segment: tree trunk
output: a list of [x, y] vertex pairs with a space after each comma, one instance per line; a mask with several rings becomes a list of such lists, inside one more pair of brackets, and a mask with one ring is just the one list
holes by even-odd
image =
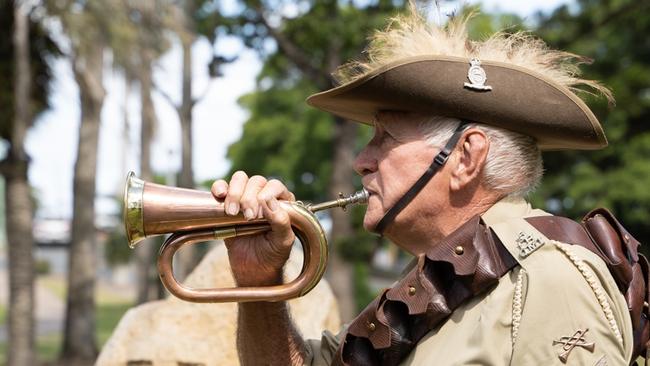
[[7, 232], [9, 264], [9, 292], [8, 327], [8, 358], [7, 365], [33, 365], [35, 360], [34, 337], [34, 310], [35, 306], [34, 291], [34, 268], [32, 226], [32, 209], [31, 191], [27, 178], [28, 162], [23, 160], [18, 160], [13, 157], [8, 157], [4, 169], [5, 178], [5, 192], [7, 219]]
[[181, 127], [182, 165], [178, 183], [180, 187], [189, 188], [194, 188], [193, 172], [192, 165], [192, 110], [193, 106], [192, 93], [192, 61], [191, 48], [194, 38], [188, 29], [185, 35], [181, 35], [183, 61], [182, 80], [182, 102], [179, 112]]
[[[182, 101], [181, 105], [178, 109], [181, 128], [181, 139], [182, 161], [181, 170], [178, 181], [178, 186], [186, 188], [195, 188], [194, 184], [192, 164], [193, 163], [192, 152], [192, 111], [193, 107], [192, 88], [192, 61], [191, 48], [194, 41], [195, 35], [194, 23], [192, 18], [194, 11], [194, 3], [190, 0], [185, 0], [185, 10], [182, 14], [183, 24], [183, 28], [179, 33], [179, 37], [181, 41], [183, 58], [182, 77]], [[180, 251], [177, 256], [176, 272], [180, 278], [184, 279], [198, 263], [198, 254], [195, 246], [190, 246]]]
[[81, 118], [78, 147], [73, 182], [74, 197], [71, 246], [69, 253], [68, 278], [68, 292], [65, 325], [65, 335], [61, 357], [62, 363], [68, 365], [88, 365], [94, 363], [98, 350], [95, 334], [96, 325], [94, 297], [97, 253], [94, 204], [96, 188], [95, 183], [96, 179], [97, 151], [100, 123], [100, 116], [105, 92], [102, 84], [103, 62], [103, 43], [96, 41], [84, 50], [84, 55], [78, 54], [72, 60], [75, 78], [79, 87], [81, 110]]
[[14, 118], [11, 139], [11, 148], [2, 168], [6, 181], [5, 189], [9, 267], [9, 290], [7, 366], [30, 365], [35, 364], [34, 333], [34, 267], [32, 225], [33, 210], [29, 184], [27, 179], [28, 159], [24, 150], [24, 141], [27, 129], [30, 123], [31, 115], [29, 108], [31, 79], [30, 70], [28, 17], [26, 7], [20, 2], [14, 2], [14, 32], [13, 36], [14, 52]]
[[[153, 175], [151, 167], [151, 148], [156, 121], [156, 117], [151, 94], [153, 84], [152, 81], [152, 60], [153, 58], [148, 50], [142, 50], [141, 55], [139, 75], [141, 104], [141, 139], [140, 172], [141, 178], [147, 181], [153, 181]], [[154, 245], [155, 239], [147, 239], [136, 246], [136, 254], [138, 290], [137, 303], [139, 304], [160, 298], [158, 288], [158, 278], [154, 260]]]
[[[356, 307], [352, 266], [343, 260], [338, 251], [336, 245], [339, 240], [351, 236], [353, 231], [349, 214], [341, 210], [331, 210], [332, 220], [332, 226], [331, 239], [332, 247], [329, 260], [328, 279], [333, 291], [337, 298], [342, 321], [346, 322], [355, 317], [357, 312]], [[336, 198], [339, 192], [350, 193], [354, 191], [353, 180], [353, 172], [352, 168], [354, 157], [354, 145], [357, 133], [357, 124], [335, 117], [333, 142], [334, 146], [333, 171], [329, 189], [329, 195]]]

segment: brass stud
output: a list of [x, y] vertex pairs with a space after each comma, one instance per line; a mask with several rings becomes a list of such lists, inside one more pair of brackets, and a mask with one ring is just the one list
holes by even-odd
[[455, 254], [457, 255], [461, 255], [464, 253], [464, 249], [463, 246], [459, 246], [461, 245], [457, 246], [454, 250]]
[[373, 323], [375, 322], [369, 322], [367, 325], [367, 329], [371, 332], [373, 332], [376, 328], [375, 324]]
[[408, 293], [411, 296], [415, 295], [416, 291], [416, 288], [413, 286], [409, 286]]

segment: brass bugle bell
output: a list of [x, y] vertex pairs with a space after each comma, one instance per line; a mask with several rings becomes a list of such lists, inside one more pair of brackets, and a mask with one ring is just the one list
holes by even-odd
[[348, 196], [341, 196], [335, 200], [313, 205], [298, 202], [278, 201], [287, 212], [294, 232], [302, 244], [304, 255], [303, 267], [299, 276], [289, 283], [275, 286], [196, 289], [187, 287], [179, 283], [174, 277], [172, 264], [174, 254], [184, 246], [217, 239], [224, 239], [238, 236], [259, 234], [270, 230], [270, 225], [263, 219], [246, 220], [243, 215], [229, 216], [225, 214], [224, 204], [216, 200], [210, 192], [166, 186], [143, 181], [135, 176], [133, 172], [128, 173], [124, 194], [124, 222], [129, 246], [132, 248], [144, 238], [157, 235], [172, 234], [161, 246], [157, 264], [161, 281], [171, 294], [186, 301], [203, 303], [220, 302], [279, 301], [302, 296], [314, 288], [324, 274], [328, 252], [326, 235], [314, 213], [320, 210], [336, 207], [346, 208], [349, 204], [365, 204], [368, 199], [368, 192], [363, 190]]

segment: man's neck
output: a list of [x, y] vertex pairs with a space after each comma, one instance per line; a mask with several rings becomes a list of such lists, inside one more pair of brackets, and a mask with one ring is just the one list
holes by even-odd
[[415, 255], [418, 255], [427, 251], [430, 247], [435, 245], [441, 240], [456, 230], [464, 223], [473, 217], [482, 214], [499, 201], [500, 197], [493, 194], [489, 195], [476, 195], [462, 205], [456, 205], [450, 203], [434, 210], [424, 211], [419, 215], [418, 219], [403, 226], [404, 230], [391, 230], [387, 231], [386, 236], [398, 245]]

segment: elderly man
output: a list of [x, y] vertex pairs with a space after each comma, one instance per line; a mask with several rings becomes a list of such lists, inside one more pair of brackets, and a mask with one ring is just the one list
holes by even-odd
[[[545, 233], [553, 233], [552, 220], [546, 231], [527, 219], [551, 216], [530, 206], [522, 199], [538, 185], [542, 175], [541, 149], [599, 149], [607, 144], [601, 125], [588, 108], [569, 88], [582, 83], [609, 94], [597, 83], [578, 79], [569, 54], [547, 49], [542, 42], [520, 34], [508, 36], [500, 34], [480, 43], [467, 40], [466, 19], [453, 19], [444, 29], [431, 25], [414, 11], [393, 20], [389, 28], [376, 34], [367, 51], [369, 61], [351, 63], [339, 73], [343, 85], [308, 98], [308, 103], [331, 113], [374, 126], [374, 137], [357, 156], [354, 166], [370, 196], [363, 227], [381, 234], [418, 258], [412, 270], [391, 289], [386, 290], [337, 336], [325, 332], [321, 340], [303, 340], [293, 326], [284, 303], [240, 303], [238, 343], [242, 364], [303, 365], [347, 364], [352, 365], [542, 365], [563, 364], [586, 365], [628, 365], [632, 352], [632, 326], [626, 303], [604, 262], [589, 250], [567, 244]], [[263, 215], [273, 228], [265, 235], [232, 239], [226, 242], [236, 283], [243, 286], [273, 285], [281, 282], [283, 267], [295, 238], [287, 215], [278, 204], [278, 200], [294, 200], [294, 195], [280, 182], [236, 172], [229, 181], [219, 180], [212, 185], [213, 196], [225, 201], [227, 214], [243, 213], [248, 220]]]

